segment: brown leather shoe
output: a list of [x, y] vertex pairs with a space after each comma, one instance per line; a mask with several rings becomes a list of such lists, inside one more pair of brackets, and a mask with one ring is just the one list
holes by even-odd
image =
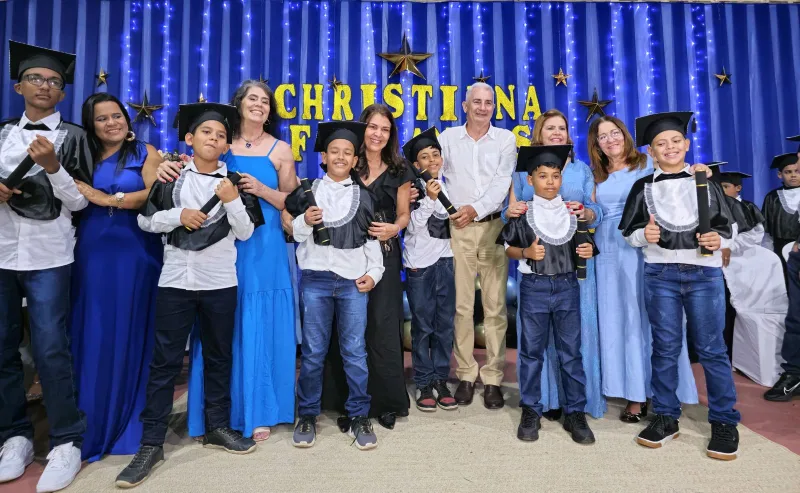
[[500, 387], [495, 385], [484, 385], [484, 404], [487, 409], [499, 409], [504, 407], [504, 399]]
[[458, 386], [454, 396], [456, 400], [459, 405], [468, 405], [472, 402], [474, 394], [474, 383], [466, 381], [461, 381]]

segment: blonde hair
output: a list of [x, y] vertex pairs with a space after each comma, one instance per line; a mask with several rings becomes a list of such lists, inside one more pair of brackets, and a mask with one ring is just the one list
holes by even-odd
[[[556, 109], [551, 109], [543, 113], [536, 120], [532, 131], [531, 144], [534, 146], [544, 145], [542, 137], [543, 129], [546, 121], [551, 118], [555, 117], [559, 117], [563, 119], [566, 127], [567, 139], [567, 144], [572, 146], [573, 142], [570, 135], [567, 117], [560, 111]], [[575, 154], [573, 149], [570, 154], [570, 159], [574, 161]]]

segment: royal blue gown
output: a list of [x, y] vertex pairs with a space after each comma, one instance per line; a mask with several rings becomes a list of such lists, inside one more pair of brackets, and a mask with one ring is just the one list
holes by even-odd
[[[238, 301], [235, 318], [231, 383], [231, 427], [251, 438], [255, 428], [294, 422], [296, 342], [295, 301], [286, 246], [280, 220], [280, 211], [264, 200], [259, 198], [265, 224], [255, 229], [253, 235], [246, 241], [236, 241], [237, 253]], [[202, 349], [200, 338], [193, 332], [191, 344], [191, 359], [188, 402], [188, 426], [191, 437], [205, 435]], [[278, 189], [278, 174], [268, 156], [235, 156], [229, 152], [222, 158], [230, 171], [248, 173], [270, 188]]]
[[[74, 264], [72, 270], [72, 306], [69, 326], [79, 408], [86, 413], [87, 427], [82, 449], [83, 460], [96, 461], [106, 454], [132, 455], [138, 450], [142, 432], [139, 415], [145, 405], [145, 393], [154, 338], [155, 302], [163, 255], [161, 236], [141, 231], [137, 223], [138, 211], [97, 206], [91, 203], [83, 211], [78, 225]], [[138, 157], [129, 156], [122, 169], [118, 169], [118, 153], [96, 164], [92, 187], [109, 194], [137, 192], [145, 188], [141, 173], [148, 152], [145, 143], [137, 142]]]

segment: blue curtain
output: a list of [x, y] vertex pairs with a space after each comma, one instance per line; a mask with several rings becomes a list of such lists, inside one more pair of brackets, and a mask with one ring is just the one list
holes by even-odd
[[[228, 101], [241, 79], [263, 76], [273, 88], [282, 83], [294, 84], [296, 95], [287, 97], [288, 107], [297, 109], [297, 116], [285, 122], [283, 138], [291, 140], [290, 125], [310, 124], [307, 148], [311, 150], [318, 116], [312, 111], [309, 120], [303, 119], [302, 84], [322, 84], [324, 106], [319, 118], [331, 119], [334, 95], [327, 81], [334, 75], [352, 88], [352, 112], [357, 119], [363, 100], [361, 84], [377, 84], [376, 101], [381, 102], [385, 85], [399, 82], [406, 111], [399, 119], [402, 140], [411, 136], [415, 129], [464, 123], [460, 103], [469, 84], [483, 70], [489, 81], [514, 97], [515, 119], [506, 114], [495, 125], [510, 128], [532, 122], [521, 120], [529, 85], [534, 86], [541, 111], [555, 107], [567, 113], [579, 157], [586, 157], [586, 110], [576, 102], [590, 99], [596, 87], [600, 99], [614, 99], [605, 109], [631, 126], [636, 116], [651, 112], [689, 109], [697, 112], [698, 131], [694, 135], [690, 161], [727, 160], [730, 168], [753, 173], [755, 178], [745, 186], [744, 197], [758, 201], [779, 182], [768, 168], [773, 155], [797, 149], [783, 138], [800, 132], [800, 5], [773, 4], [595, 3], [527, 3], [513, 2], [389, 3], [350, 1], [184, 0], [140, 1], [98, 0], [12, 0], [0, 3], [0, 37], [79, 53], [74, 86], [69, 87], [60, 109], [66, 118], [79, 122], [81, 102], [94, 91], [109, 91], [127, 102], [140, 102], [145, 91], [151, 103], [166, 106], [155, 114], [156, 125], [137, 123], [136, 133], [161, 149], [170, 150], [178, 145], [172, 124], [178, 103], [196, 101], [201, 92], [209, 101]], [[427, 81], [405, 74], [389, 78], [392, 66], [375, 53], [397, 51], [406, 32], [413, 52], [430, 52], [434, 56], [418, 65]], [[24, 107], [8, 72], [8, 42], [0, 54], [0, 117], [18, 116]], [[457, 121], [441, 121], [444, 100], [440, 86], [458, 86], [455, 109]], [[418, 94], [412, 95], [412, 85], [432, 85], [432, 94], [427, 103], [427, 121], [416, 121]], [[305, 150], [297, 167], [300, 174], [318, 176], [318, 157]], [[556, 86], [552, 76], [562, 68], [570, 76], [567, 86]], [[107, 85], [97, 87], [95, 76], [101, 68], [111, 73]], [[720, 86], [717, 75], [724, 67], [734, 83]]]

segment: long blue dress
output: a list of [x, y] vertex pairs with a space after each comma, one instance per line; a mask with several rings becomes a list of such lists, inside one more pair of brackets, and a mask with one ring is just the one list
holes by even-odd
[[[82, 459], [94, 462], [106, 454], [132, 455], [138, 450], [142, 432], [139, 416], [145, 404], [145, 393], [154, 338], [155, 302], [163, 255], [162, 243], [159, 235], [142, 232], [137, 223], [138, 211], [114, 209], [112, 215], [108, 208], [90, 204], [84, 210], [78, 227], [72, 278], [72, 306], [69, 323], [73, 361], [79, 406], [87, 415], [87, 428], [82, 449]], [[137, 142], [138, 158], [130, 156], [121, 170], [117, 169], [117, 153], [97, 164], [93, 177], [93, 187], [108, 194], [137, 192], [146, 188], [140, 173], [148, 152], [145, 143]]]
[[[595, 240], [601, 253], [596, 260], [600, 346], [602, 365], [602, 390], [606, 397], [623, 398], [632, 402], [643, 402], [653, 394], [650, 388], [651, 366], [651, 328], [644, 305], [643, 282], [644, 260], [640, 249], [634, 249], [628, 245], [618, 228], [626, 200], [633, 184], [639, 179], [653, 172], [652, 160], [648, 159], [647, 167], [640, 170], [621, 170], [610, 174], [606, 181], [597, 185], [596, 198], [604, 213], [603, 221], [596, 229]], [[679, 375], [678, 396], [681, 402], [694, 404], [698, 402], [697, 390], [690, 364], [686, 343], [684, 342], [679, 361]]]
[[[237, 253], [238, 301], [235, 318], [231, 383], [231, 427], [251, 438], [255, 428], [294, 422], [296, 341], [295, 328], [295, 304], [286, 246], [280, 220], [280, 211], [264, 200], [259, 198], [265, 224], [255, 229], [253, 235], [246, 241], [236, 241]], [[188, 402], [188, 426], [191, 437], [205, 435], [202, 352], [200, 338], [193, 333], [192, 339]], [[268, 156], [235, 156], [229, 152], [222, 158], [230, 171], [248, 173], [270, 188], [278, 189], [277, 171]]]
[[[595, 278], [595, 259], [589, 259], [587, 263], [587, 278], [580, 283], [581, 317], [581, 348], [582, 360], [586, 377], [586, 394], [587, 402], [585, 411], [596, 418], [602, 417], [606, 410], [606, 402], [601, 390], [601, 383], [597, 312], [597, 288]], [[577, 201], [593, 211], [596, 217], [595, 222], [589, 226], [594, 227], [603, 221], [602, 209], [592, 200], [594, 181], [591, 170], [583, 161], [575, 161], [567, 164], [562, 174], [562, 185], [559, 192], [564, 201]], [[547, 350], [544, 357], [542, 372], [542, 403], [544, 411], [562, 408], [558, 395], [564, 395], [561, 389], [560, 376], [552, 329]], [[527, 183], [528, 174], [517, 172], [511, 177], [516, 199], [520, 201], [528, 201], [533, 199], [533, 187]], [[517, 327], [520, 331], [519, 309], [517, 310]], [[517, 297], [519, 308], [519, 287]]]

